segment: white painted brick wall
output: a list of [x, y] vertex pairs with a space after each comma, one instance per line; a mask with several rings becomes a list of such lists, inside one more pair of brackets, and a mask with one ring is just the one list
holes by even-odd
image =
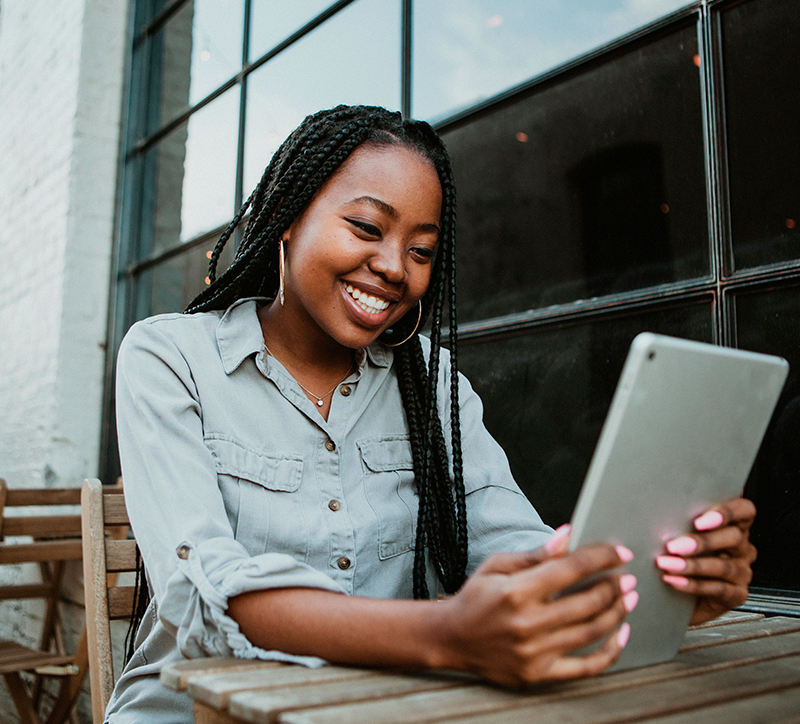
[[[0, 474], [13, 486], [78, 485], [84, 477], [96, 475], [102, 408], [104, 349], [114, 215], [128, 0], [0, 0]], [[5, 603], [0, 604], [0, 637], [27, 636], [32, 644], [40, 606]], [[0, 718], [15, 720], [4, 687], [0, 686]]]

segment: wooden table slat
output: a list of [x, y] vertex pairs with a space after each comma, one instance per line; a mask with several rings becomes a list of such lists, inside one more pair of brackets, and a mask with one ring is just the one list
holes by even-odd
[[282, 667], [282, 663], [270, 661], [263, 661], [255, 659], [219, 658], [210, 658], [208, 659], [193, 659], [176, 662], [167, 665], [161, 670], [160, 677], [161, 684], [170, 689], [177, 691], [185, 691], [189, 680], [193, 677], [211, 674], [229, 673], [256, 669], [261, 670], [271, 667]]
[[296, 686], [285, 690], [273, 689], [266, 691], [248, 691], [232, 695], [229, 708], [231, 714], [253, 724], [273, 724], [281, 713], [294, 709], [303, 709], [315, 706], [381, 700], [411, 692], [418, 692], [460, 687], [460, 679], [426, 675], [408, 676], [376, 674], [370, 677], [344, 682], [339, 681], [309, 686]]
[[777, 691], [702, 708], [656, 718], [648, 718], [647, 724], [710, 724], [735, 724], [765, 722], [772, 724], [798, 724], [800, 720], [800, 687], [795, 686]]
[[[606, 693], [595, 696], [574, 698], [553, 703], [539, 704], [476, 717], [447, 719], [447, 724], [516, 724], [523, 721], [539, 724], [565, 724], [570, 721], [585, 724], [613, 724], [640, 720], [646, 715], [651, 718], [746, 698], [800, 685], [800, 655], [679, 679], [660, 682]], [[315, 719], [282, 719], [283, 724], [311, 724]], [[357, 720], [350, 719], [350, 724], [357, 724]]]
[[372, 672], [366, 669], [326, 666], [311, 669], [301, 666], [288, 666], [258, 670], [253, 670], [234, 673], [209, 674], [190, 678], [188, 682], [187, 691], [192, 698], [218, 708], [226, 707], [232, 694], [246, 690], [293, 686], [332, 681], [346, 681], [369, 676]]
[[197, 724], [424, 724], [515, 724], [519, 722], [574, 724], [618, 724], [644, 721], [653, 724], [768, 722], [800, 722], [800, 619], [736, 613], [720, 623], [691, 629], [675, 661], [586, 679], [538, 686], [523, 692], [498, 688], [459, 674], [382, 671], [373, 669], [330, 666], [315, 669], [274, 663], [222, 659], [175, 663], [162, 670], [162, 682], [171, 689], [186, 689], [194, 699]]
[[[788, 635], [740, 641], [691, 651], [679, 656], [675, 661], [587, 680], [571, 681], [539, 688], [533, 693], [527, 694], [476, 684], [443, 691], [413, 693], [396, 699], [389, 707], [386, 701], [360, 704], [357, 716], [354, 708], [327, 709], [321, 714], [324, 718], [314, 719], [308, 711], [308, 718], [301, 721], [323, 721], [333, 724], [364, 721], [374, 724], [400, 724], [424, 722], [487, 712], [497, 715], [500, 711], [519, 708], [538, 707], [549, 702], [573, 702], [579, 697], [592, 697], [631, 688], [687, 679], [700, 672], [708, 673], [793, 654], [800, 654], [800, 631]], [[290, 723], [296, 720], [282, 716], [277, 721]], [[231, 702], [238, 701], [238, 694]]]
[[712, 646], [739, 640], [744, 640], [800, 631], [800, 618], [780, 617], [774, 617], [729, 624], [723, 628], [719, 627], [699, 628], [687, 632], [679, 653], [703, 647]]

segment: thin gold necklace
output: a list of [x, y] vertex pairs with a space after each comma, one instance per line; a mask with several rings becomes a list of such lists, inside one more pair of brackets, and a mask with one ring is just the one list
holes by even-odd
[[[316, 400], [316, 404], [318, 407], [322, 407], [324, 403], [324, 399], [331, 395], [342, 382], [351, 374], [352, 368], [352, 361], [351, 364], [343, 378], [330, 390], [322, 396], [319, 396], [307, 388], [295, 378], [295, 382], [307, 393]], [[277, 358], [265, 343], [264, 345], [267, 352], [277, 360]]]

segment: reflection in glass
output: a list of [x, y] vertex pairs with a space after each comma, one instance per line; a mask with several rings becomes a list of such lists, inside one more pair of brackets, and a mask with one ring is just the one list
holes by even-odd
[[730, 200], [730, 216], [735, 268], [739, 269], [800, 258], [800, 134], [797, 127], [800, 114], [800, 54], [797, 48], [797, 39], [800, 34], [800, 12], [796, 0], [758, 0], [734, 5], [722, 12], [722, 41]]
[[254, 61], [298, 30], [332, 4], [332, 0], [304, 0], [300, 2], [286, 2], [286, 0], [251, 0], [249, 60]]
[[238, 87], [234, 87], [191, 116], [188, 122], [166, 136], [149, 153], [151, 166], [155, 180], [153, 188], [153, 249], [142, 248], [139, 257], [145, 257], [152, 251], [160, 251], [228, 222], [234, 213], [239, 99]]
[[697, 50], [695, 28], [689, 25], [671, 35], [512, 98], [500, 105], [442, 130], [453, 161], [458, 192], [459, 299], [461, 319], [472, 320], [710, 275], [699, 70], [694, 61]]
[[[138, 289], [139, 303], [143, 311], [142, 316], [183, 311], [191, 300], [207, 286], [207, 273], [210, 256], [218, 237], [215, 235], [206, 242], [169, 259], [146, 271], [141, 275]], [[219, 260], [218, 270], [224, 270], [233, 261], [233, 246], [230, 242], [225, 248]]]
[[151, 108], [149, 133], [153, 132], [202, 99], [238, 73], [242, 66], [243, 20], [244, 0], [189, 0], [152, 39], [152, 61], [162, 72], [152, 74], [152, 82], [158, 86], [152, 88], [150, 96], [159, 106]]
[[548, 524], [556, 526], [569, 520], [594, 449], [631, 341], [639, 332], [649, 331], [708, 342], [713, 339], [713, 307], [709, 300], [614, 317], [608, 317], [557, 327], [549, 327], [483, 341], [462, 341], [459, 350], [459, 366], [483, 400], [485, 425], [506, 452], [516, 481]]
[[737, 339], [739, 348], [778, 355], [788, 360], [790, 367], [789, 376], [744, 492], [756, 503], [758, 513], [751, 538], [758, 549], [758, 558], [754, 566], [753, 586], [800, 591], [800, 569], [796, 554], [800, 546], [800, 330], [796, 322], [800, 308], [800, 288], [794, 286], [781, 289], [737, 294], [735, 300]]
[[457, 110], [476, 103], [565, 63], [651, 22], [689, 3], [685, 0], [650, 0], [646, 3], [627, 0], [563, 0], [557, 3], [550, 0], [414, 0], [413, 67], [425, 70], [414, 75], [413, 116], [430, 120], [453, 114]]
[[256, 185], [272, 155], [287, 135], [310, 113], [343, 103], [378, 105], [396, 109], [400, 108], [400, 4], [398, 0], [358, 0], [250, 75], [248, 80], [244, 186], [245, 196]]

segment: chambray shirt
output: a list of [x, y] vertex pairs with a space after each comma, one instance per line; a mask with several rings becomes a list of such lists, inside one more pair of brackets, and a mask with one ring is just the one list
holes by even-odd
[[[228, 599], [247, 591], [284, 587], [309, 587], [368, 597], [411, 598], [417, 508], [410, 442], [390, 349], [377, 342], [362, 352], [357, 370], [334, 390], [327, 422], [278, 360], [266, 353], [256, 308], [267, 300], [245, 299], [223, 312], [160, 315], [138, 323], [128, 332], [119, 353], [116, 397], [119, 445], [129, 516], [145, 562], [153, 600], [137, 637], [137, 649], [116, 687], [106, 715], [111, 723], [193, 721], [190, 698], [163, 688], [156, 677], [163, 664], [180, 659], [216, 655], [285, 660], [313, 666], [323, 661], [253, 647], [226, 612]], [[542, 544], [551, 533], [514, 482], [505, 455], [482, 424], [482, 404], [464, 377], [460, 378], [460, 409], [471, 572], [492, 552], [532, 549]], [[449, 439], [449, 363], [443, 349], [438, 394], [441, 417]], [[432, 567], [428, 572], [429, 590], [439, 590]]]

